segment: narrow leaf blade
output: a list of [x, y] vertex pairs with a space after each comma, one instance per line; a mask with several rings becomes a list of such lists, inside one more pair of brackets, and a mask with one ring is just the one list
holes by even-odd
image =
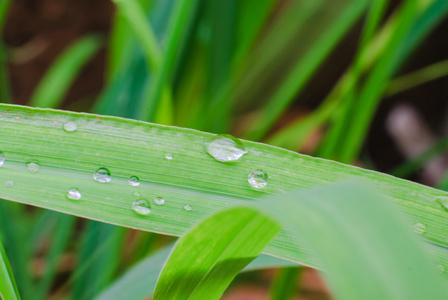
[[261, 253], [263, 249], [278, 232], [280, 228], [278, 224], [267, 217], [249, 208], [234, 208], [216, 214], [202, 222], [181, 238], [166, 264], [159, 278], [155, 293], [154, 299], [218, 299], [235, 276], [248, 264]]

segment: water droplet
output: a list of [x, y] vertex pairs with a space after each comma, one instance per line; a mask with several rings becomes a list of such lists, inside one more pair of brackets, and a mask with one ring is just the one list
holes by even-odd
[[248, 181], [251, 186], [257, 188], [263, 188], [267, 185], [268, 181], [268, 173], [261, 169], [256, 169], [252, 171], [251, 171], [248, 176]]
[[137, 197], [141, 197], [141, 195], [138, 191], [134, 191], [133, 194], [133, 196]]
[[101, 183], [107, 183], [111, 181], [111, 174], [109, 170], [105, 168], [98, 168], [100, 169], [96, 170], [93, 176], [94, 180], [95, 180]]
[[184, 206], [184, 210], [188, 211], [192, 211], [192, 209], [193, 209], [191, 205], [187, 204]]
[[424, 224], [420, 223], [417, 223], [413, 225], [413, 229], [416, 233], [420, 234], [424, 234], [426, 231], [426, 226]]
[[137, 201], [136, 201], [132, 204], [132, 208], [137, 214], [144, 215], [149, 215], [151, 212], [150, 207], [151, 207], [147, 200], [142, 199]]
[[71, 200], [80, 200], [82, 196], [80, 192], [77, 188], [72, 188], [67, 191], [66, 197]]
[[165, 203], [165, 201], [163, 197], [158, 197], [154, 198], [154, 203], [157, 205], [164, 205]]
[[5, 154], [2, 152], [0, 152], [0, 167], [4, 165], [3, 164], [5, 163]]
[[7, 187], [13, 187], [14, 183], [12, 180], [8, 180], [10, 181], [6, 181], [5, 184]]
[[38, 172], [40, 167], [38, 162], [36, 161], [30, 161], [26, 163], [27, 170], [32, 173], [34, 173]]
[[168, 160], [172, 160], [173, 158], [172, 154], [170, 153], [166, 153], [165, 158]]
[[72, 132], [76, 130], [77, 128], [77, 124], [74, 122], [70, 122], [72, 121], [65, 123], [63, 126], [63, 130], [67, 132]]
[[437, 266], [438, 270], [443, 273], [446, 272], [446, 267], [444, 265], [440, 264], [438, 265]]
[[448, 211], [448, 197], [446, 196], [439, 196], [435, 199], [442, 207], [443, 208]]
[[220, 134], [215, 136], [211, 139], [205, 144], [205, 148], [206, 152], [217, 160], [222, 162], [233, 161], [240, 159], [243, 155], [247, 153], [247, 151], [244, 146], [242, 142], [236, 138], [230, 135], [224, 134]]
[[136, 176], [132, 176], [128, 181], [129, 185], [132, 186], [138, 186], [140, 185], [139, 178]]

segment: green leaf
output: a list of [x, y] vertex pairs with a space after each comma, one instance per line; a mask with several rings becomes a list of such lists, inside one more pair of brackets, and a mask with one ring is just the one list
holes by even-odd
[[7, 256], [5, 250], [1, 241], [0, 242], [0, 295], [2, 299], [9, 300], [15, 300], [20, 298], [14, 278]]
[[278, 224], [267, 217], [249, 208], [234, 208], [216, 214], [202, 222], [180, 239], [167, 262], [159, 278], [155, 292], [154, 299], [218, 299], [236, 275], [249, 263], [260, 254], [263, 249], [278, 232], [280, 228]]
[[31, 97], [30, 104], [32, 106], [44, 108], [56, 108], [60, 106], [64, 96], [81, 69], [92, 57], [99, 49], [102, 43], [102, 39], [96, 35], [91, 35], [81, 39], [71, 46], [61, 54], [51, 66], [42, 79]]
[[[432, 252], [436, 262], [446, 264], [448, 260], [446, 233], [448, 229], [446, 210], [436, 201], [437, 197], [447, 197], [448, 193], [384, 174], [317, 158], [310, 157], [268, 145], [243, 140], [247, 153], [237, 163], [220, 163], [205, 152], [203, 144], [215, 135], [194, 130], [153, 124], [120, 118], [1, 104], [0, 109], [0, 138], [6, 161], [0, 169], [0, 183], [12, 181], [14, 185], [0, 189], [0, 198], [28, 204], [100, 221], [128, 227], [177, 236], [184, 234], [197, 220], [236, 203], [248, 203], [264, 196], [316, 186], [348, 178], [360, 178], [368, 181], [404, 211], [414, 223], [423, 223], [426, 227], [425, 240], [433, 245]], [[290, 234], [282, 232], [265, 248], [265, 253], [315, 267], [308, 250], [293, 246]], [[264, 169], [268, 174], [270, 183], [263, 189], [252, 188], [248, 182], [248, 174], [254, 169]], [[131, 208], [134, 201], [143, 197], [152, 203], [152, 211], [148, 216], [137, 215]], [[100, 183], [92, 179], [94, 172], [101, 167], [109, 168], [113, 179], [108, 183]], [[67, 199], [66, 194], [70, 188], [78, 188], [83, 197], [77, 201]], [[27, 170], [26, 161], [38, 160], [40, 167], [36, 174]], [[63, 131], [63, 124], [70, 121], [77, 123], [77, 130], [70, 132]], [[132, 176], [140, 177], [140, 185], [135, 187], [128, 184], [128, 179]], [[156, 206], [152, 202], [154, 197], [165, 197], [165, 206]], [[182, 208], [189, 203], [193, 209], [189, 212]], [[164, 158], [168, 152], [173, 156], [171, 160]]]
[[298, 190], [280, 196], [273, 196], [257, 201], [254, 205], [283, 224], [289, 233], [295, 233], [295, 240], [306, 247], [312, 252], [317, 266], [322, 269], [323, 277], [337, 299], [445, 299], [448, 295], [448, 289], [437, 272], [437, 268], [433, 265], [427, 250], [407, 225], [407, 220], [382, 196], [369, 186], [355, 181], [340, 183], [322, 186], [306, 190]]
[[[165, 263], [172, 251], [173, 245], [168, 245], [147, 257], [136, 264], [104, 290], [100, 294], [95, 300], [120, 300], [125, 298], [128, 300], [138, 300], [152, 296], [154, 292], [157, 280], [162, 269]], [[244, 268], [242, 272], [246, 272], [268, 268], [297, 266], [297, 263], [277, 258], [269, 255], [261, 254]]]

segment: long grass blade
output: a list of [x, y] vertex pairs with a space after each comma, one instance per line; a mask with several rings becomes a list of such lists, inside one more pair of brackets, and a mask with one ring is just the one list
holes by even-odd
[[236, 275], [259, 254], [269, 242], [280, 230], [280, 226], [269, 218], [250, 209], [242, 208], [234, 208], [216, 214], [200, 223], [179, 240], [163, 269], [158, 281], [153, 299], [218, 299]]
[[[165, 263], [172, 251], [174, 245], [169, 245], [148, 256], [136, 264], [104, 290], [101, 293], [95, 300], [119, 300], [125, 298], [128, 300], [137, 300], [152, 296], [154, 292], [157, 280], [162, 269]], [[246, 266], [242, 272], [246, 272], [268, 268], [283, 267], [290, 267], [297, 266], [297, 263], [277, 258], [269, 255], [261, 254]]]
[[[218, 162], [205, 152], [203, 144], [215, 135], [193, 130], [152, 124], [120, 118], [33, 108], [2, 104], [0, 108], [0, 137], [6, 160], [0, 171], [0, 182], [12, 181], [15, 185], [0, 190], [0, 198], [28, 204], [118, 225], [177, 236], [181, 235], [200, 219], [234, 203], [251, 202], [263, 196], [301, 188], [317, 186], [342, 179], [355, 177], [368, 181], [400, 207], [414, 223], [423, 223], [426, 228], [423, 237], [431, 244], [436, 261], [445, 264], [448, 258], [446, 253], [448, 225], [445, 210], [436, 199], [446, 197], [448, 193], [383, 174], [325, 160], [302, 155], [267, 145], [243, 141], [248, 152], [238, 163], [228, 164]], [[291, 235], [282, 232], [265, 249], [264, 253], [314, 266], [309, 251], [291, 246]], [[160, 196], [165, 198], [165, 206], [153, 206], [149, 216], [138, 215], [132, 208], [133, 201], [143, 198], [150, 202]], [[269, 174], [269, 184], [263, 189], [255, 189], [247, 182], [248, 174], [255, 169], [263, 169]], [[111, 182], [101, 183], [94, 180], [92, 175], [100, 168], [107, 168], [111, 173]], [[67, 199], [67, 191], [73, 188], [78, 188], [82, 196], [78, 201]], [[26, 163], [36, 159], [40, 166], [38, 173], [28, 171]], [[129, 185], [128, 181], [131, 176], [140, 177], [140, 184], [136, 187]], [[74, 122], [77, 126], [75, 131], [64, 131], [63, 126], [69, 122]], [[183, 209], [188, 203], [193, 208], [190, 212]], [[135, 192], [143, 196], [134, 197]]]

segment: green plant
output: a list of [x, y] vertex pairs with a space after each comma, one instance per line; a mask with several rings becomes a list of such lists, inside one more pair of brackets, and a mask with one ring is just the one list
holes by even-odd
[[[139, 299], [153, 295], [157, 299], [217, 299], [243, 268], [293, 267], [278, 277], [272, 291], [273, 298], [292, 297], [299, 264], [319, 268], [337, 299], [442, 298], [448, 293], [444, 287], [446, 273], [437, 271], [448, 267], [446, 224], [448, 196], [445, 192], [383, 174], [255, 142], [261, 140], [293, 150], [300, 149], [310, 134], [326, 124], [329, 128], [317, 153], [322, 157], [350, 163], [355, 161], [378, 103], [386, 95], [403, 91], [446, 75], [448, 68], [444, 61], [411, 74], [394, 78], [402, 64], [428, 32], [447, 15], [447, 1], [404, 1], [392, 15], [383, 21], [389, 1], [286, 1], [282, 7], [277, 1], [180, 1], [116, 0], [117, 10], [110, 41], [106, 85], [89, 114], [0, 104], [0, 136], [3, 161], [0, 168], [0, 197], [8, 201], [0, 201], [0, 233], [6, 252], [1, 247], [0, 294], [5, 298], [44, 299], [48, 297], [83, 299]], [[368, 13], [355, 59], [317, 110], [275, 132], [273, 126], [295, 97], [299, 95], [334, 48], [354, 24]], [[103, 44], [103, 39], [93, 35], [82, 39], [67, 50], [54, 64], [34, 93], [30, 105], [45, 108], [64, 108], [63, 97], [81, 68]], [[220, 162], [207, 153], [207, 145], [216, 134], [230, 131], [232, 127], [239, 127], [238, 134], [254, 141], [243, 140], [237, 162]], [[63, 254], [76, 254], [78, 263], [62, 286], [53, 284], [60, 275], [58, 258]], [[434, 148], [395, 172], [404, 176], [447, 147], [443, 138]], [[248, 175], [259, 168], [267, 172], [267, 185], [261, 189], [248, 183]], [[45, 262], [39, 274], [29, 274], [29, 265], [37, 256]], [[255, 107], [259, 113], [245, 119], [249, 125], [237, 126], [236, 120], [244, 115], [249, 107]], [[173, 249], [172, 239], [154, 233], [181, 237]], [[1, 25], [8, 5], [5, 1], [0, 8]], [[29, 209], [13, 201], [47, 209]], [[7, 78], [0, 75], [0, 86], [8, 86]], [[95, 221], [79, 221], [74, 215]], [[126, 228], [143, 230], [130, 233]], [[1, 47], [1, 57], [8, 57]]]

